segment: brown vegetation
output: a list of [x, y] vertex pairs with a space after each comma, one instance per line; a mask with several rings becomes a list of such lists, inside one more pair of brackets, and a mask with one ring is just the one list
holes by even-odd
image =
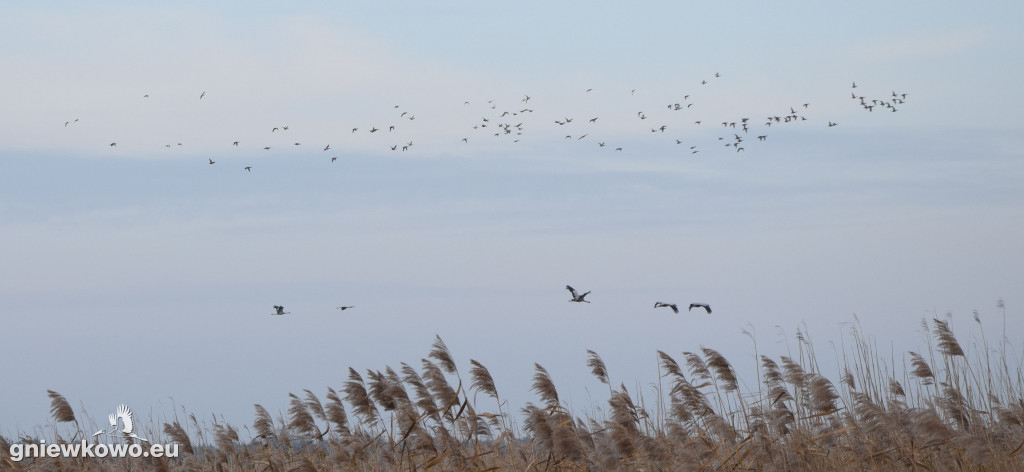
[[[947, 321], [935, 319], [923, 326], [935, 339], [921, 353], [908, 352], [905, 360], [883, 358], [855, 324], [851, 328], [852, 346], [844, 346], [838, 384], [822, 375], [809, 340], [798, 331], [796, 353], [775, 359], [759, 354], [757, 390], [743, 393], [733, 365], [717, 351], [706, 347], [682, 354], [682, 364], [669, 353], [657, 351], [662, 378], [652, 404], [641, 394], [610, 382], [607, 368], [598, 353], [587, 351], [586, 366], [609, 390], [607, 415], [578, 416], [565, 406], [547, 369], [536, 363], [532, 387], [540, 402], [527, 404], [516, 413], [505, 411], [489, 369], [471, 358], [468, 387], [463, 382], [453, 356], [439, 336], [419, 370], [403, 363], [397, 372], [390, 367], [361, 374], [352, 368], [340, 389], [327, 388], [325, 404], [311, 391], [290, 395], [286, 418], [273, 419], [264, 407], [255, 404], [255, 418], [244, 439], [231, 424], [200, 425], [193, 415], [184, 426], [177, 421], [163, 424], [163, 435], [151, 441], [179, 443], [181, 452], [177, 459], [36, 459], [13, 462], [6, 455], [11, 439], [0, 438], [0, 469], [53, 470], [458, 471], [656, 470], [731, 471], [907, 470], [912, 471], [978, 470], [1024, 470], [1024, 401], [1020, 367], [1010, 367], [1005, 339], [993, 350], [983, 338], [974, 357], [969, 360]], [[73, 412], [65, 398], [50, 390], [52, 418], [59, 423], [74, 423], [73, 438], [82, 436]], [[55, 424], [53, 442], [67, 441]]]

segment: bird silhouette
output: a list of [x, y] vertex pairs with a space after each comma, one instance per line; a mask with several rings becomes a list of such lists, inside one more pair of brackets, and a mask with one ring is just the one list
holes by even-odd
[[285, 312], [283, 306], [278, 306], [276, 305], [272, 307], [275, 309], [275, 313], [270, 314], [273, 315], [281, 315], [290, 314], [290, 312]]
[[689, 307], [688, 311], [691, 310], [696, 307], [697, 308], [704, 308], [709, 315], [712, 311], [709, 305], [708, 304], [692, 303], [691, 303]]
[[566, 290], [570, 291], [572, 298], [568, 301], [575, 302], [589, 303], [591, 302], [584, 299], [590, 292], [590, 290], [582, 294], [578, 294], [576, 290], [572, 287], [566, 284]]
[[211, 165], [215, 164], [215, 161], [211, 159], [207, 159], [209, 160], [209, 164]]
[[336, 308], [342, 311], [349, 309], [354, 308], [354, 306], [341, 306], [339, 307]]
[[250, 173], [251, 173], [251, 166], [247, 166], [243, 168], [245, 169], [243, 170], [245, 170]]
[[674, 313], [678, 313], [678, 308], [676, 304], [666, 303], [660, 302], [660, 301], [655, 303], [654, 308], [665, 307], [671, 308]]

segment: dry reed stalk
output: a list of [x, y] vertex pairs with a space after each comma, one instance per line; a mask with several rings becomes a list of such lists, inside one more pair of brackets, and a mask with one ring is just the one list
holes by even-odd
[[706, 364], [714, 373], [718, 381], [723, 384], [723, 389], [727, 392], [738, 390], [738, 380], [729, 362], [718, 352], [709, 348], [701, 347], [707, 361]]
[[658, 350], [657, 354], [660, 360], [661, 367], [664, 369], [667, 375], [671, 374], [678, 379], [685, 379], [680, 366], [672, 357], [662, 351]]
[[377, 423], [379, 416], [376, 408], [371, 400], [362, 377], [355, 370], [349, 367], [349, 379], [344, 383], [343, 390], [345, 394], [345, 399], [359, 418], [362, 425], [369, 425]]
[[935, 325], [934, 330], [934, 334], [937, 339], [940, 352], [945, 355], [950, 356], [964, 356], [964, 352], [955, 337], [947, 322], [935, 318], [933, 321]]
[[470, 372], [472, 379], [471, 388], [484, 393], [496, 399], [498, 399], [497, 391], [492, 377], [487, 368], [475, 360], [471, 359], [470, 362], [472, 366]]
[[254, 404], [255, 414], [256, 417], [253, 426], [259, 437], [267, 441], [276, 436], [273, 423], [271, 417], [265, 408], [258, 404]]
[[293, 394], [289, 393], [290, 401], [290, 407], [288, 411], [289, 419], [285, 426], [296, 431], [308, 438], [320, 438], [320, 432], [315, 423], [314, 419], [305, 403], [300, 398]]
[[587, 350], [587, 358], [586, 365], [591, 369], [591, 373], [602, 383], [609, 384], [608, 374], [606, 366], [600, 356], [595, 352], [591, 350]]
[[48, 395], [51, 400], [51, 405], [50, 412], [55, 421], [60, 422], [77, 422], [73, 410], [65, 397], [52, 390], [47, 390]]
[[915, 352], [910, 351], [912, 369], [911, 374], [921, 379], [924, 385], [933, 385], [935, 377], [933, 372], [927, 362], [923, 358], [922, 356]]
[[450, 386], [441, 368], [426, 359], [422, 359], [423, 371], [422, 377], [425, 381], [426, 386], [432, 394], [433, 400], [440, 407], [436, 407], [432, 410], [440, 413], [442, 417], [450, 421], [454, 421], [454, 414], [451, 410], [452, 406], [458, 404], [458, 392]]
[[448, 374], [455, 375], [457, 372], [456, 365], [452, 355], [440, 336], [436, 335], [429, 356], [437, 360], [440, 365]]
[[535, 363], [535, 373], [533, 377], [533, 382], [531, 390], [536, 393], [547, 406], [549, 408], [555, 408], [559, 407], [559, 400], [557, 391], [553, 382], [547, 370], [540, 365]]
[[342, 402], [336, 391], [332, 388], [328, 387], [327, 398], [328, 402], [325, 409], [328, 421], [334, 425], [334, 429], [339, 433], [342, 438], [346, 438], [351, 435], [345, 410]]
[[177, 420], [172, 424], [164, 423], [163, 432], [169, 436], [171, 440], [177, 443], [181, 446], [183, 452], [190, 454], [194, 454], [193, 446], [187, 433]]

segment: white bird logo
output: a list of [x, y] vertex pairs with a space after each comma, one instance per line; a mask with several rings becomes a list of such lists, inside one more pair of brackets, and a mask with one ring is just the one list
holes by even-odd
[[[117, 427], [119, 419], [123, 425], [121, 432], [123, 436], [137, 439], [144, 442], [148, 442], [148, 440], [137, 435], [134, 431], [134, 424], [131, 411], [127, 405], [120, 404], [115, 413], [108, 414], [108, 418], [111, 429], [108, 434], [114, 434], [118, 432]], [[102, 430], [92, 436], [96, 436], [105, 432]]]

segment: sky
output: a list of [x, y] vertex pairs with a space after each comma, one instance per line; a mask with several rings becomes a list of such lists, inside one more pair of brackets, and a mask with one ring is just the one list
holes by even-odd
[[[341, 387], [350, 366], [361, 372], [420, 363], [437, 334], [446, 342], [467, 378], [470, 358], [485, 364], [514, 412], [535, 398], [529, 388], [535, 362], [549, 369], [563, 397], [583, 414], [608, 400], [585, 366], [587, 348], [603, 356], [613, 382], [648, 394], [658, 379], [656, 350], [676, 356], [708, 346], [724, 353], [752, 388], [755, 354], [786, 355], [798, 330], [812, 336], [823, 360], [834, 356], [855, 321], [898, 364], [925, 343], [920, 320], [949, 316], [963, 344], [973, 346], [981, 332], [1008, 338], [1019, 360], [1024, 324], [1017, 315], [1024, 283], [1024, 129], [1018, 117], [1024, 101], [1019, 2], [867, 2], [839, 5], [784, 0], [772, 2], [531, 2], [216, 2], [41, 2], [0, 4], [0, 283], [3, 386], [0, 390], [0, 433], [9, 437], [49, 423], [47, 388], [65, 395], [79, 414], [100, 420], [122, 402], [156, 425], [183, 411], [251, 425], [255, 402], [274, 413], [287, 411], [288, 393]], [[881, 104], [868, 112], [852, 94], [883, 102], [907, 94], [894, 113]], [[569, 303], [565, 284], [590, 293], [589, 304]], [[713, 314], [684, 311], [691, 302], [709, 303]], [[652, 308], [656, 300], [680, 304], [682, 313]], [[792, 114], [802, 118], [765, 125], [766, 118]], [[270, 316], [274, 305], [284, 305], [289, 316]]]

